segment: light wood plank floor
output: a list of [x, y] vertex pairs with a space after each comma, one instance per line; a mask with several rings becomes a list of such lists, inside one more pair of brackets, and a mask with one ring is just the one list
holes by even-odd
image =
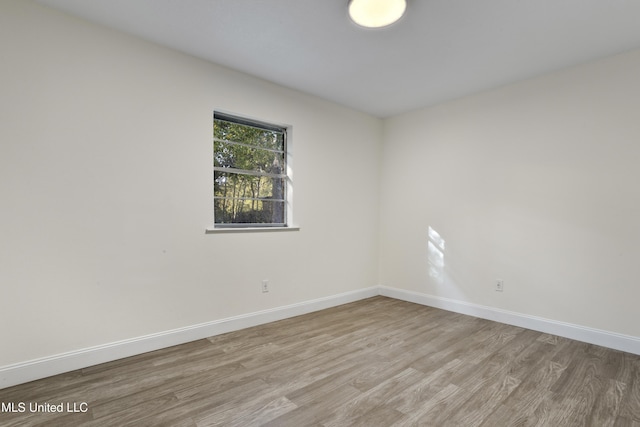
[[[5, 426], [326, 426], [556, 426], [640, 426], [640, 356], [621, 352], [511, 326], [382, 297], [376, 297], [343, 306], [116, 361], [1, 390], [0, 402], [26, 402], [26, 413], [0, 413], [0, 425]], [[87, 413], [29, 413], [29, 402], [57, 404], [87, 402]]]

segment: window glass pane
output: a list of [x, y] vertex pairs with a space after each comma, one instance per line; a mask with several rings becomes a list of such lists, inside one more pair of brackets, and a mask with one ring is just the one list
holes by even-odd
[[214, 122], [214, 138], [247, 144], [259, 147], [284, 151], [284, 133], [280, 131], [267, 130], [228, 121], [217, 119]]
[[277, 178], [240, 174], [228, 172], [214, 171], [214, 197], [239, 198], [251, 198], [262, 199], [266, 198], [275, 199], [284, 199], [285, 180], [282, 178]]
[[215, 224], [284, 224], [285, 222], [283, 201], [243, 199], [215, 199], [214, 203], [215, 205]]
[[214, 208], [215, 224], [222, 226], [249, 226], [253, 224], [274, 225], [286, 225], [286, 131], [280, 126], [264, 123], [220, 113], [214, 111], [214, 160]]
[[218, 141], [214, 141], [214, 166], [219, 167], [226, 167], [252, 171], [266, 172], [272, 174], [284, 174], [284, 153], [272, 151]]

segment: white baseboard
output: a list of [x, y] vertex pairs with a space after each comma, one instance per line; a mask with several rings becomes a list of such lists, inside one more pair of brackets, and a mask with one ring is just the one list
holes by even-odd
[[110, 361], [217, 335], [300, 315], [348, 303], [378, 295], [378, 287], [372, 287], [295, 304], [223, 319], [102, 345], [10, 365], [0, 368], [0, 389]]
[[344, 304], [379, 295], [517, 326], [640, 355], [640, 338], [581, 326], [441, 297], [384, 286], [379, 286], [349, 292], [290, 305], [223, 319], [121, 341], [0, 367], [0, 389], [59, 374], [155, 350], [300, 315]]
[[442, 309], [458, 313], [495, 321], [555, 335], [597, 345], [640, 355], [640, 338], [610, 332], [543, 318], [471, 303], [425, 294], [384, 286], [379, 286], [379, 294], [388, 297]]

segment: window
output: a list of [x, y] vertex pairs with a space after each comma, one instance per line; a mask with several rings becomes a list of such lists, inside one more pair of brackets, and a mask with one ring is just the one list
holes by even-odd
[[286, 142], [287, 132], [285, 128], [216, 112], [214, 112], [214, 218], [215, 228], [262, 227], [287, 227], [286, 199], [287, 189], [287, 159]]

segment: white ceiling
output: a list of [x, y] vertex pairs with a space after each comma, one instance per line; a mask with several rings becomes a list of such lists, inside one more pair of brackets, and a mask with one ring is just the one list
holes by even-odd
[[354, 25], [347, 16], [347, 0], [36, 0], [41, 3], [81, 17], [255, 76], [336, 102], [379, 117], [387, 117], [603, 57], [640, 47], [640, 0], [408, 0], [407, 14], [397, 23], [384, 29], [368, 30]]

